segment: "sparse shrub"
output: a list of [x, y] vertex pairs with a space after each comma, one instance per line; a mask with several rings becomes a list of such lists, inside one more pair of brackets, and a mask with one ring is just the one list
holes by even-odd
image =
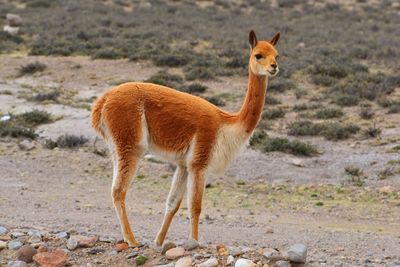
[[262, 119], [274, 119], [281, 118], [285, 116], [285, 111], [281, 108], [272, 108], [274, 109], [269, 109], [265, 110], [262, 114]]
[[272, 96], [267, 96], [265, 100], [265, 104], [272, 105], [276, 105], [281, 104], [281, 101], [279, 99]]
[[94, 53], [92, 57], [94, 59], [116, 59], [121, 58], [121, 56], [118, 52], [111, 48], [109, 49], [105, 49], [99, 50]]
[[395, 174], [393, 166], [387, 166], [389, 167], [385, 167], [382, 171], [378, 172], [378, 178], [381, 180], [387, 179], [389, 177]]
[[291, 81], [287, 79], [278, 79], [276, 80], [271, 80], [270, 84], [268, 86], [268, 90], [271, 92], [283, 92], [287, 90], [296, 89], [296, 88], [295, 84]]
[[168, 73], [164, 71], [161, 71], [157, 73], [149, 78], [146, 82], [157, 84], [170, 87], [173, 88], [179, 88], [183, 82], [183, 78], [182, 77], [178, 75], [168, 74]]
[[359, 97], [355, 95], [339, 94], [334, 97], [334, 102], [339, 105], [342, 106], [353, 106], [358, 105], [358, 104], [360, 101], [360, 97]]
[[340, 140], [349, 138], [353, 134], [357, 133], [360, 129], [357, 125], [351, 124], [344, 125], [340, 123], [314, 123], [310, 121], [305, 120], [301, 121], [293, 122], [288, 125], [288, 134], [298, 136], [315, 136], [320, 135], [324, 136], [328, 140]]
[[347, 166], [345, 166], [345, 173], [351, 177], [351, 181], [354, 185], [359, 186], [363, 186], [364, 184], [364, 180], [365, 176], [361, 169], [355, 166], [351, 165]]
[[313, 75], [313, 82], [318, 85], [326, 86], [330, 86], [334, 84], [338, 81], [336, 79], [331, 77], [327, 75], [319, 74], [315, 74], [317, 75]]
[[382, 131], [381, 129], [374, 126], [372, 126], [368, 128], [363, 131], [363, 135], [368, 138], [374, 138], [380, 135]]
[[187, 86], [182, 86], [182, 88], [181, 90], [186, 92], [194, 94], [199, 93], [204, 93], [206, 90], [207, 88], [208, 87], [199, 83], [193, 83]]
[[263, 150], [266, 152], [279, 151], [296, 155], [311, 156], [316, 154], [317, 152], [316, 148], [313, 145], [297, 140], [290, 141], [289, 139], [285, 138], [268, 138], [265, 142], [263, 146]]
[[34, 73], [43, 71], [46, 67], [46, 65], [42, 63], [38, 62], [34, 62], [20, 67], [19, 72], [19, 76], [22, 76], [28, 74], [34, 74]]
[[27, 2], [27, 7], [32, 8], [49, 8], [51, 6], [52, 0], [30, 0], [28, 1]]
[[209, 80], [214, 78], [215, 77], [212, 71], [206, 67], [196, 66], [191, 66], [186, 69], [185, 70], [185, 77], [188, 81], [197, 80], [195, 79], [205, 80]]
[[204, 97], [206, 100], [213, 104], [217, 106], [221, 106], [220, 107], [225, 106], [225, 104], [226, 104], [224, 99], [219, 96], [212, 96], [208, 97]]
[[9, 90], [2, 90], [1, 89], [0, 94], [7, 95], [12, 95], [12, 92]]
[[251, 137], [249, 141], [249, 143], [251, 147], [255, 147], [259, 145], [264, 143], [268, 137], [268, 136], [264, 131], [260, 130], [256, 130]]
[[359, 114], [362, 119], [368, 120], [373, 118], [375, 113], [369, 109], [362, 109], [360, 113], [361, 114]]
[[0, 136], [3, 137], [9, 136], [14, 138], [23, 137], [33, 139], [35, 139], [37, 136], [33, 129], [23, 126], [19, 125], [12, 121], [0, 121]]
[[400, 102], [396, 102], [392, 103], [389, 107], [388, 113], [391, 114], [396, 113], [400, 113]]
[[48, 140], [45, 142], [46, 147], [51, 149], [56, 147], [63, 148], [75, 148], [83, 145], [89, 140], [82, 136], [68, 135], [63, 135], [58, 137], [56, 141]]
[[184, 55], [176, 54], [173, 54], [169, 55], [160, 55], [153, 59], [153, 62], [156, 64], [154, 65], [165, 67], [163, 66], [173, 67], [177, 67], [186, 65], [189, 61], [189, 58], [185, 57]]
[[335, 108], [325, 108], [318, 110], [315, 115], [316, 118], [321, 119], [325, 119], [338, 118], [343, 116], [344, 114], [344, 113], [341, 109]]
[[51, 114], [45, 111], [35, 110], [31, 111], [20, 114], [15, 117], [18, 122], [25, 126], [29, 126], [31, 127], [36, 126], [42, 124], [48, 123], [53, 121], [52, 117], [51, 119]]
[[321, 107], [321, 104], [312, 104], [310, 105], [306, 104], [302, 103], [304, 104], [300, 104], [293, 106], [292, 110], [294, 111], [298, 111], [313, 110]]
[[32, 100], [35, 101], [39, 102], [48, 101], [52, 101], [57, 102], [58, 97], [60, 96], [60, 92], [54, 90], [54, 91], [42, 93], [39, 93], [32, 97]]

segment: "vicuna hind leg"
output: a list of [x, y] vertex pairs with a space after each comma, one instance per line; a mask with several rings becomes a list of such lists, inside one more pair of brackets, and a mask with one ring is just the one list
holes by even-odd
[[155, 241], [157, 245], [162, 245], [163, 242], [168, 231], [170, 225], [174, 216], [178, 210], [186, 190], [187, 178], [188, 173], [184, 166], [178, 166], [175, 171], [173, 179], [167, 201], [166, 205], [166, 209], [164, 219], [161, 227], [158, 233]]
[[188, 200], [188, 206], [190, 213], [190, 221], [191, 227], [190, 238], [198, 240], [199, 236], [199, 221], [200, 215], [202, 208], [202, 203], [203, 195], [205, 187], [205, 179], [203, 171], [197, 171], [195, 170], [190, 173], [187, 186], [188, 188], [187, 198]]
[[135, 239], [130, 226], [126, 210], [125, 202], [126, 196], [127, 191], [131, 182], [133, 176], [136, 171], [138, 165], [139, 157], [130, 151], [123, 153], [120, 152], [114, 159], [114, 174], [111, 192], [112, 194], [113, 202], [119, 219], [123, 237], [124, 241], [128, 243], [130, 246], [134, 246], [138, 244], [138, 243]]

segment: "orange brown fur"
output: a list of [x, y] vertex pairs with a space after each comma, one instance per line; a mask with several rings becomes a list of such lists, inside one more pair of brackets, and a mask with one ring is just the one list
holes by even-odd
[[188, 203], [191, 216], [191, 238], [198, 239], [198, 227], [201, 210], [206, 174], [210, 171], [215, 171], [225, 168], [236, 152], [248, 139], [259, 121], [265, 100], [267, 77], [274, 75], [278, 72], [276, 60], [277, 52], [274, 47], [279, 38], [279, 33], [270, 41], [262, 41], [258, 42], [253, 30], [250, 34], [251, 53], [249, 64], [249, 80], [247, 93], [241, 109], [236, 113], [228, 113], [199, 97], [154, 84], [133, 82], [120, 85], [107, 92], [97, 100], [92, 109], [92, 127], [109, 143], [114, 163], [114, 174], [112, 190], [113, 200], [120, 222], [124, 239], [132, 246], [137, 243], [133, 235], [129, 224], [125, 206], [126, 191], [136, 170], [139, 158], [147, 151], [160, 154], [175, 162], [178, 166], [176, 171], [168, 198], [166, 212], [163, 224], [156, 239], [157, 244], [162, 244], [174, 215], [178, 210], [187, 186], [188, 194]]

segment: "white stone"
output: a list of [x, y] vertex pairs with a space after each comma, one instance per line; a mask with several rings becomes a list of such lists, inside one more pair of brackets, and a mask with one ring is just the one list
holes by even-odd
[[0, 241], [0, 250], [5, 249], [3, 248], [7, 248], [7, 242], [3, 241]]
[[17, 14], [8, 13], [7, 15], [6, 13], [6, 17], [7, 23], [9, 26], [16, 27], [20, 26], [22, 23], [22, 18]]
[[307, 252], [307, 247], [303, 244], [295, 244], [291, 246], [286, 253], [288, 260], [290, 260], [292, 262], [300, 263], [304, 263], [306, 262]]
[[217, 259], [213, 257], [214, 258], [211, 258], [204, 262], [198, 265], [198, 267], [214, 267], [218, 266], [218, 261]]
[[28, 266], [27, 263], [23, 262], [25, 261], [15, 260], [17, 261], [10, 261], [7, 265], [7, 267], [26, 267]]
[[233, 256], [231, 255], [229, 255], [227, 259], [227, 265], [232, 265], [230, 264], [234, 263], [235, 260]]
[[256, 267], [256, 264], [250, 260], [242, 258], [241, 258], [237, 260], [235, 264], [235, 267]]
[[14, 27], [7, 25], [6, 25], [3, 27], [3, 31], [8, 33], [12, 35], [18, 35], [19, 31], [19, 27]]
[[187, 267], [191, 266], [192, 262], [192, 258], [190, 257], [184, 257], [182, 258], [181, 258], [176, 262], [175, 267]]

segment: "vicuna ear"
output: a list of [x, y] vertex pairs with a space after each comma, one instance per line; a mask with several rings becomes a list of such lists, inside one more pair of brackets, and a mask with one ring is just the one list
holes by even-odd
[[274, 47], [276, 44], [277, 44], [280, 37], [280, 32], [276, 33], [275, 35], [270, 42]]
[[255, 46], [256, 46], [258, 41], [257, 42], [257, 38], [255, 33], [252, 29], [249, 34], [249, 42], [252, 50]]

